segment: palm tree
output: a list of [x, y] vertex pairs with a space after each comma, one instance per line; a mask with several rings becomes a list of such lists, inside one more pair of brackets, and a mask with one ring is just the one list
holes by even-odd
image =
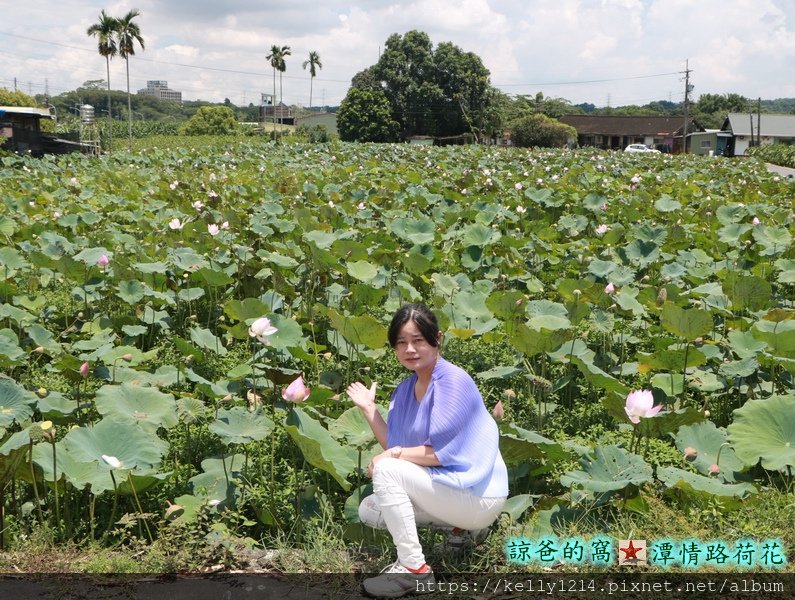
[[311, 112], [312, 106], [312, 88], [313, 80], [317, 73], [315, 69], [322, 69], [322, 64], [318, 52], [314, 51], [310, 51], [308, 60], [303, 62], [303, 69], [306, 70], [307, 66], [309, 66], [310, 76], [310, 102], [309, 107]]
[[116, 33], [118, 40], [118, 52], [126, 61], [128, 103], [128, 123], [129, 143], [131, 148], [132, 142], [132, 119], [131, 100], [129, 80], [129, 56], [135, 54], [134, 47], [136, 40], [142, 49], [144, 49], [144, 41], [140, 33], [140, 29], [137, 23], [132, 22], [134, 18], [140, 15], [139, 9], [132, 9], [123, 17], [117, 20], [117, 29]]
[[108, 135], [108, 147], [112, 151], [112, 116], [109, 65], [110, 58], [117, 54], [117, 47], [115, 35], [118, 24], [117, 19], [107, 15], [103, 9], [100, 14], [98, 22], [87, 28], [87, 36], [96, 36], [98, 40], [98, 53], [106, 58], [108, 98], [108, 116], [109, 120]]
[[270, 54], [266, 57], [273, 69], [273, 86], [272, 107], [273, 127], [274, 135], [276, 130], [275, 124], [276, 120], [276, 113], [275, 111], [276, 107], [275, 103], [276, 93], [276, 71], [280, 63], [281, 48], [276, 45], [272, 45]]

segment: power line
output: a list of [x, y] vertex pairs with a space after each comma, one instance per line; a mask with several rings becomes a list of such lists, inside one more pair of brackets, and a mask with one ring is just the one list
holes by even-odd
[[661, 77], [677, 75], [681, 72], [669, 72], [658, 74], [634, 76], [615, 78], [573, 81], [551, 82], [538, 82], [507, 84], [491, 84], [497, 87], [539, 86], [574, 85], [613, 82]]

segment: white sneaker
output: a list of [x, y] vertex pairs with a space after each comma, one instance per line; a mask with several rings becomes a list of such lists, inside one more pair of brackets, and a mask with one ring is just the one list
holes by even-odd
[[396, 598], [413, 593], [426, 593], [435, 591], [435, 578], [431, 569], [423, 573], [413, 573], [397, 561], [382, 570], [380, 575], [364, 580], [363, 587], [366, 593], [377, 598]]
[[465, 530], [458, 528], [444, 529], [444, 541], [435, 545], [433, 549], [437, 553], [459, 553], [473, 548], [483, 542], [489, 534], [490, 530], [488, 527], [472, 530]]

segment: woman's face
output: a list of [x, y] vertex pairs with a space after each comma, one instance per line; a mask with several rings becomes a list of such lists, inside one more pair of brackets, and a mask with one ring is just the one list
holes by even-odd
[[413, 320], [409, 320], [400, 329], [395, 347], [395, 351], [398, 359], [403, 366], [411, 371], [420, 372], [427, 370], [432, 370], [434, 366], [439, 353], [439, 346], [432, 346], [424, 337]]

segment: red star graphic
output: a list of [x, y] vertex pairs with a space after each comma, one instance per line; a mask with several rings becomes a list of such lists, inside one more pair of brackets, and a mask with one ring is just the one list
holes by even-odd
[[637, 554], [642, 548], [638, 548], [634, 547], [632, 539], [631, 541], [630, 539], [628, 547], [624, 548], [619, 548], [620, 551], [625, 553], [625, 560], [639, 560]]

